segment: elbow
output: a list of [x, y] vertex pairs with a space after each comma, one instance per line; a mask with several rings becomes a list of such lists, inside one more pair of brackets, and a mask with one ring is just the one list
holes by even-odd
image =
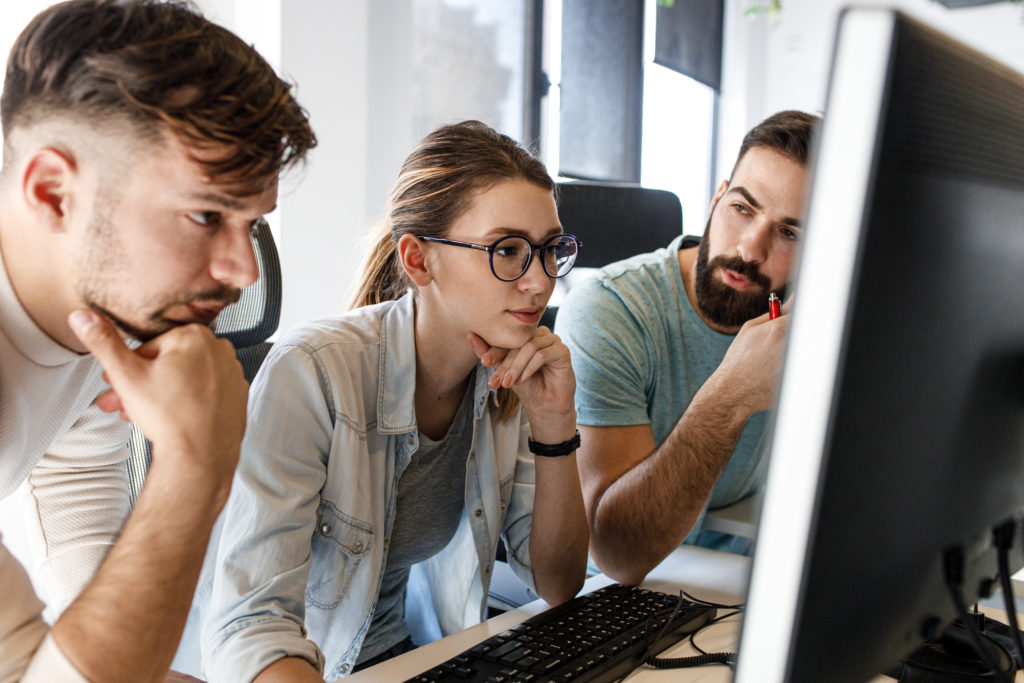
[[538, 595], [546, 602], [552, 606], [560, 605], [574, 598], [583, 587], [584, 581], [582, 577], [578, 580], [572, 581], [564, 581], [560, 586], [546, 588], [542, 591], [538, 588]]
[[603, 574], [624, 585], [631, 586], [639, 585], [658, 562], [651, 562], [639, 555], [639, 553], [617, 552], [600, 547], [600, 543], [592, 542], [590, 552], [597, 566]]
[[635, 586], [640, 584], [644, 579], [650, 570], [650, 568], [642, 568], [635, 566], [618, 566], [605, 568], [598, 564], [604, 574], [619, 583], [628, 586]]

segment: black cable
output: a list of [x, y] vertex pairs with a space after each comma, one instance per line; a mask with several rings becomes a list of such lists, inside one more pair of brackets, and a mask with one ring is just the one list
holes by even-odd
[[963, 576], [963, 555], [960, 547], [946, 551], [944, 558], [944, 564], [946, 583], [960, 616], [968, 631], [975, 649], [986, 665], [1003, 683], [1013, 683], [993, 658], [991, 649], [985, 646], [976, 623], [968, 614], [962, 590]]
[[650, 648], [641, 661], [649, 666], [661, 669], [694, 667], [710, 664], [723, 664], [731, 668], [736, 659], [736, 654], [732, 652], [723, 652], [709, 653], [698, 646], [694, 637], [710, 626], [725, 619], [732, 617], [741, 612], [737, 605], [727, 605], [697, 598], [681, 589], [679, 601], [673, 613], [672, 617], [682, 604], [683, 595], [694, 604], [711, 607], [735, 610], [726, 614], [719, 615], [703, 624], [700, 628], [690, 633], [689, 640], [692, 647], [701, 654], [694, 656], [671, 658], [661, 658], [650, 654]]
[[[734, 670], [736, 654], [732, 652], [708, 653], [698, 646], [693, 638], [713, 624], [741, 613], [743, 604], [731, 605], [723, 604], [697, 598], [684, 590], [680, 590], [680, 595], [670, 615], [654, 640], [649, 642], [647, 629], [653, 616], [644, 623], [644, 634], [645, 652], [640, 659], [641, 663], [657, 669], [688, 668], [712, 664], [722, 664]], [[690, 645], [701, 654], [693, 656], [672, 658], [660, 658], [651, 654], [684, 603], [684, 597], [692, 603], [701, 606], [734, 610], [726, 614], [719, 615], [708, 621], [699, 628], [689, 634]], [[622, 681], [632, 673], [631, 671], [616, 679], [616, 683]]]
[[698, 598], [690, 594], [686, 590], [681, 590], [682, 595], [692, 602], [701, 605], [725, 609], [741, 610], [745, 605], [744, 603], [730, 604], [719, 603]]
[[1006, 613], [1012, 633], [1017, 655], [1017, 661], [1024, 663], [1024, 645], [1018, 625], [1017, 613], [1010, 580], [1009, 557], [1009, 551], [1012, 546], [1013, 538], [1015, 531], [1015, 524], [1012, 520], [994, 529], [994, 537], [998, 553], [998, 566]]

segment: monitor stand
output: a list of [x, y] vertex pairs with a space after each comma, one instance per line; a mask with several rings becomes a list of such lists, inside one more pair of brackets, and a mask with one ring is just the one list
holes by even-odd
[[[902, 683], [916, 683], [962, 681], [966, 683], [973, 681], [996, 681], [1000, 678], [991, 671], [977, 652], [966, 626], [958, 619], [945, 629], [939, 637], [928, 641], [886, 673]], [[1006, 675], [1012, 680], [1021, 663], [1016, 661], [1011, 653], [1014, 649], [1012, 632], [1010, 627], [975, 611], [971, 616], [975, 620], [984, 641], [992, 650]]]

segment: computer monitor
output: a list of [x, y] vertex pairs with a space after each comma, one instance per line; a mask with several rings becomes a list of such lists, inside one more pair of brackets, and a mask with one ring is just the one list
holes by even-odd
[[958, 615], [944, 577], [944, 561], [960, 550], [965, 560], [963, 593], [970, 603], [997, 572], [991, 529], [1004, 520], [1016, 520], [1015, 546], [1019, 554], [1024, 503], [1024, 76], [897, 12], [880, 8], [848, 9], [840, 18], [823, 125], [812, 158], [812, 180], [806, 215], [806, 237], [796, 275], [796, 294], [773, 431], [767, 480], [739, 649], [737, 683], [864, 681], [884, 671]]

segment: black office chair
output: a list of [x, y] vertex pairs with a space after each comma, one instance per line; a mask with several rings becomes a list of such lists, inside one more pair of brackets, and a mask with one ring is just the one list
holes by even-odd
[[[683, 218], [681, 204], [677, 196], [670, 191], [646, 188], [633, 184], [573, 180], [558, 183], [558, 212], [564, 231], [577, 237], [582, 244], [576, 264], [576, 268], [598, 268], [634, 255], [652, 251], [666, 246], [683, 231]], [[549, 306], [540, 323], [552, 329], [558, 306]]]
[[[282, 280], [280, 262], [269, 224], [261, 219], [251, 237], [259, 269], [258, 281], [243, 289], [240, 300], [223, 309], [213, 325], [214, 334], [231, 341], [247, 381], [251, 382], [272, 345], [267, 339], [276, 331], [279, 324], [282, 299]], [[133, 424], [129, 441], [131, 456], [127, 462], [130, 490], [130, 504], [134, 507], [143, 484], [151, 459], [151, 445], [138, 428]]]

